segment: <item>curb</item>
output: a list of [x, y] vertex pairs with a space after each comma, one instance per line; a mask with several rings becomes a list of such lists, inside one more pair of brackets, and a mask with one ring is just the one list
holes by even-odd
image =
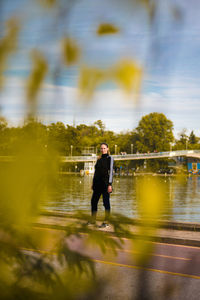
[[[169, 221], [167, 220], [158, 220], [157, 224], [158, 226], [158, 228], [168, 229], [184, 231], [189, 231], [200, 232], [200, 223], [190, 222]], [[45, 216], [57, 217], [68, 218], [74, 218], [73, 214], [69, 212], [70, 213], [55, 211], [42, 211], [41, 210], [40, 215]], [[143, 222], [141, 220], [137, 219], [132, 219], [131, 222], [132, 225], [137, 225], [142, 226], [143, 224]], [[76, 218], [78, 219], [77, 215]]]
[[[177, 245], [189, 246], [196, 247], [200, 247], [200, 240], [190, 239], [185, 238], [169, 237], [162, 236], [158, 234], [157, 236], [149, 236], [147, 237], [133, 233], [132, 236], [132, 237], [136, 239], [140, 239], [152, 242], [163, 243]], [[36, 223], [31, 224], [35, 227], [49, 229], [64, 231], [65, 231], [66, 226], [55, 224], [57, 225], [50, 224]], [[115, 236], [114, 232], [108, 230], [106, 231], [102, 230], [106, 233]], [[124, 237], [126, 238], [128, 238], [129, 237]], [[123, 239], [123, 236], [121, 236], [122, 237]]]

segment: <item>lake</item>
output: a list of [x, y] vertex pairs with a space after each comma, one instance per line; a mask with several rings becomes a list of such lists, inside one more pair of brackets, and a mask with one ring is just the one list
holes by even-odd
[[[200, 177], [196, 176], [187, 177], [186, 176], [179, 180], [175, 177], [167, 177], [157, 176], [158, 180], [164, 185], [163, 193], [164, 201], [164, 207], [162, 213], [162, 219], [170, 220], [194, 222], [200, 222]], [[70, 212], [80, 210], [86, 212], [90, 212], [90, 201], [92, 193], [91, 187], [92, 183], [92, 176], [86, 176], [82, 177], [77, 174], [72, 174], [68, 175], [63, 175], [59, 177], [57, 188], [49, 193], [48, 197], [48, 201], [44, 204], [44, 208], [50, 210], [54, 210], [66, 212]], [[136, 191], [135, 186], [140, 176], [124, 176], [122, 177], [115, 177], [113, 187], [114, 190], [111, 196], [111, 205], [113, 213], [120, 213], [128, 217], [137, 218], [137, 210]], [[103, 214], [104, 210], [101, 197], [99, 204], [99, 215]]]

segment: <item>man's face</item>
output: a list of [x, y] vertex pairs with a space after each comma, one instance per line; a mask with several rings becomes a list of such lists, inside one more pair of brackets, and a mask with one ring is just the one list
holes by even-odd
[[108, 150], [108, 147], [106, 145], [102, 144], [100, 148], [101, 153], [103, 154], [107, 154]]

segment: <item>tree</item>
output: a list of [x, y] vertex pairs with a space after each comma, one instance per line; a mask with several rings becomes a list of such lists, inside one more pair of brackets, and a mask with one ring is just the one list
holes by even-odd
[[189, 144], [196, 144], [197, 143], [197, 139], [193, 131], [191, 131], [189, 138]]
[[94, 125], [97, 125], [99, 128], [101, 132], [102, 137], [103, 135], [105, 130], [105, 126], [101, 120], [98, 120], [94, 122]]
[[161, 113], [154, 112], [142, 117], [137, 128], [136, 129], [137, 139], [136, 143], [138, 152], [143, 152], [166, 151], [170, 149], [170, 142], [174, 141], [173, 131], [172, 133], [173, 128], [173, 124], [171, 120], [167, 119], [165, 115]]
[[188, 144], [188, 137], [186, 133], [187, 130], [185, 128], [178, 134], [179, 136], [179, 138], [180, 139], [176, 140], [175, 149], [180, 150], [185, 150], [187, 148]]
[[62, 122], [58, 122], [56, 123], [51, 123], [50, 127], [49, 125], [48, 128], [48, 146], [49, 146], [57, 151], [62, 155], [66, 155], [68, 149], [65, 148], [68, 148], [68, 139], [66, 138], [67, 130], [65, 126]]
[[6, 119], [2, 117], [0, 117], [0, 150], [1, 154], [6, 154], [4, 153], [8, 152], [8, 129], [7, 124], [8, 126]]

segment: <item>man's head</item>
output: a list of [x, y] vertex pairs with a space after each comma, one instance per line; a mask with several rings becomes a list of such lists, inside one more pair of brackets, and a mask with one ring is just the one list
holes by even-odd
[[101, 153], [103, 154], [107, 154], [109, 150], [108, 144], [106, 143], [101, 143], [100, 148]]

